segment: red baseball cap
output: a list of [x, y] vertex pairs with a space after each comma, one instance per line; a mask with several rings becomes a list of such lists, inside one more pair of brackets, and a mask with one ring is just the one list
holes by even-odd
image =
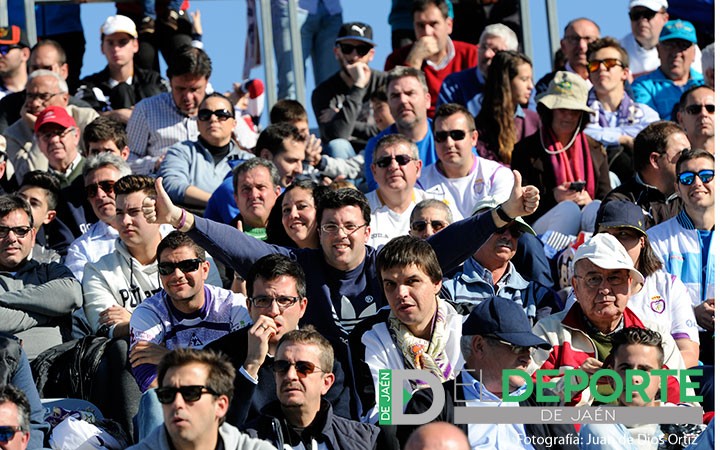
[[66, 128], [73, 127], [77, 127], [76, 123], [72, 116], [69, 115], [64, 107], [60, 106], [50, 106], [45, 109], [39, 114], [35, 123], [34, 131], [37, 133], [41, 127], [47, 124], [56, 124]]

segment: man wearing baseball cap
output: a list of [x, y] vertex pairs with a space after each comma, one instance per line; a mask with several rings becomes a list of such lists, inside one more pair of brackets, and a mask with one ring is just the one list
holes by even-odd
[[342, 25], [335, 41], [334, 54], [339, 66], [339, 71], [316, 87], [312, 94], [312, 106], [319, 125], [321, 138], [328, 154], [332, 156], [347, 158], [355, 155], [353, 149], [360, 150], [364, 148], [369, 138], [375, 136], [380, 130], [372, 119], [370, 95], [385, 84], [385, 73], [370, 68], [368, 64], [373, 60], [376, 45], [373, 40], [373, 31], [370, 25], [360, 22], [350, 22]]
[[34, 127], [36, 138], [41, 152], [48, 159], [49, 171], [60, 178], [62, 187], [67, 187], [76, 178], [81, 175], [84, 164], [84, 159], [77, 150], [80, 140], [80, 132], [74, 119], [67, 113], [66, 109], [60, 106], [50, 106], [39, 114]]
[[[533, 332], [547, 340], [553, 347], [549, 350], [539, 350], [532, 355], [534, 369], [580, 369], [591, 375], [602, 368], [611, 348], [613, 335], [625, 327], [635, 326], [659, 332], [663, 336], [664, 364], [668, 369], [685, 369], [682, 357], [669, 330], [655, 323], [641, 319], [627, 306], [629, 298], [643, 287], [644, 277], [635, 267], [632, 259], [619, 241], [609, 233], [599, 233], [578, 248], [572, 263], [573, 272], [572, 281], [576, 301], [564, 311], [542, 319], [534, 326]], [[668, 379], [668, 402], [679, 403], [679, 385], [676, 377]], [[574, 405], [590, 401], [589, 390], [575, 393], [569, 404]], [[610, 385], [602, 385], [597, 388], [605, 394], [609, 393]]]
[[101, 50], [108, 63], [104, 69], [81, 80], [81, 85], [78, 89], [76, 96], [86, 101], [96, 110], [113, 116], [124, 123], [128, 121], [134, 105], [140, 100], [160, 93], [167, 92], [168, 88], [160, 74], [154, 71], [143, 69], [134, 65], [134, 56], [139, 51], [138, 34], [135, 23], [128, 17], [121, 15], [115, 15], [107, 18], [100, 29], [101, 35]]
[[0, 99], [9, 93], [22, 91], [25, 87], [27, 80], [27, 62], [30, 56], [30, 50], [29, 45], [25, 31], [18, 26], [14, 25], [6, 27], [0, 27]]
[[678, 102], [682, 93], [695, 86], [704, 84], [703, 74], [691, 67], [696, 56], [696, 48], [697, 40], [695, 28], [690, 22], [679, 20], [674, 20], [666, 23], [661, 30], [657, 49], [660, 61], [660, 66], [652, 72], [636, 79], [632, 86], [636, 102], [646, 104], [658, 112], [662, 120], [673, 120], [673, 108]]
[[[435, 421], [455, 423], [454, 407], [471, 407], [498, 406], [502, 401], [503, 371], [512, 369], [527, 372], [532, 361], [531, 354], [539, 349], [550, 350], [550, 344], [533, 333], [527, 317], [522, 307], [511, 300], [493, 296], [479, 304], [469, 315], [462, 326], [461, 349], [466, 362], [456, 380], [443, 383], [445, 397], [443, 408]], [[530, 442], [530, 439], [557, 439], [565, 436], [565, 442], [572, 442], [576, 432], [571, 424], [464, 424], [459, 426], [468, 436], [471, 448], [506, 448], [509, 442], [517, 443]], [[433, 403], [432, 389], [421, 389], [413, 395], [405, 411], [406, 415], [426, 412]], [[523, 395], [527, 389], [526, 377], [510, 376], [506, 379], [511, 396]], [[527, 400], [502, 406], [539, 406], [536, 391]], [[404, 445], [413, 427], [400, 426], [397, 433], [400, 444]], [[573, 449], [578, 447], [570, 444], [559, 448]], [[541, 406], [558, 406], [544, 401]], [[522, 445], [517, 448], [534, 448]]]

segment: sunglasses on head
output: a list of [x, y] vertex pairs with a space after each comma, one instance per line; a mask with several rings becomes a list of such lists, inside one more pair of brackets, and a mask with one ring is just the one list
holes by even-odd
[[199, 266], [203, 261], [199, 258], [194, 258], [181, 261], [175, 263], [171, 262], [161, 262], [157, 265], [159, 274], [165, 276], [170, 275], [174, 273], [176, 269], [180, 269], [185, 274], [198, 270]]
[[434, 140], [437, 142], [445, 142], [447, 139], [449, 137], [455, 141], [460, 141], [465, 139], [467, 133], [463, 130], [451, 130], [447, 131], [434, 131]]
[[589, 72], [593, 73], [599, 71], [601, 65], [604, 65], [607, 70], [609, 70], [616, 66], [620, 66], [622, 68], [626, 67], [621, 60], [614, 58], [608, 58], [601, 60], [595, 60], [589, 61], [588, 65], [587, 65]]
[[714, 179], [714, 169], [706, 169], [698, 172], [687, 171], [680, 173], [677, 177], [678, 183], [682, 185], [689, 186], [693, 184], [696, 176], [700, 179], [702, 183], [708, 183]]
[[629, 14], [631, 21], [637, 21], [641, 19], [652, 20], [656, 15], [658, 13], [649, 9], [641, 9], [639, 10], [630, 11]]
[[400, 154], [402, 155], [391, 156], [387, 156], [377, 159], [374, 164], [380, 168], [385, 168], [389, 167], [393, 160], [397, 162], [399, 166], [404, 166], [416, 159], [408, 155]]
[[234, 118], [234, 112], [223, 109], [214, 110], [206, 109], [200, 109], [197, 116], [199, 121], [209, 121], [214, 114], [219, 121], [225, 121], [231, 118]]
[[216, 396], [220, 395], [213, 390], [205, 386], [199, 385], [189, 385], [191, 386], [171, 387], [163, 387], [155, 389], [158, 400], [161, 404], [170, 404], [175, 401], [178, 391], [185, 402], [197, 402], [202, 396], [202, 395], [207, 393]]
[[351, 54], [355, 50], [358, 56], [362, 57], [368, 54], [370, 50], [372, 50], [372, 46], [367, 44], [355, 45], [350, 44], [346, 43], [338, 43], [338, 46], [343, 54], [347, 55]]
[[314, 363], [306, 361], [296, 361], [295, 363], [291, 363], [285, 360], [275, 360], [272, 365], [272, 370], [276, 373], [280, 374], [284, 374], [288, 372], [290, 367], [294, 366], [299, 378], [304, 378], [312, 373], [317, 372], [325, 372], [321, 369], [317, 367]]
[[97, 197], [98, 189], [102, 189], [105, 193], [105, 194], [110, 195], [114, 194], [114, 187], [115, 181], [105, 180], [97, 183], [93, 183], [86, 186], [85, 187], [86, 196], [91, 199]]
[[12, 439], [17, 432], [22, 431], [22, 427], [18, 426], [0, 426], [0, 442], [6, 443]]
[[715, 110], [715, 104], [708, 104], [704, 105], [700, 104], [692, 104], [694, 105], [689, 105], [685, 107], [685, 112], [692, 115], [696, 115], [700, 114], [703, 108], [710, 114], [714, 114]]
[[435, 220], [427, 221], [419, 220], [411, 222], [411, 229], [416, 232], [421, 233], [419, 232], [425, 231], [427, 226], [430, 225], [434, 232], [437, 232], [443, 229], [448, 225], [445, 221]]

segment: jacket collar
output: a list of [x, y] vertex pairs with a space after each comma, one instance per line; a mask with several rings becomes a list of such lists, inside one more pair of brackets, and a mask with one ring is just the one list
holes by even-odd
[[[460, 277], [463, 282], [468, 284], [477, 283], [483, 283], [488, 284], [488, 280], [493, 278], [490, 272], [472, 257], [466, 260], [463, 264], [462, 273]], [[517, 271], [512, 263], [513, 262], [509, 262], [508, 271], [500, 278], [499, 283], [501, 288], [509, 288], [518, 290], [522, 290], [527, 288], [529, 284]]]
[[[576, 301], [570, 308], [561, 323], [565, 326], [585, 332], [590, 332], [590, 330], [584, 314], [580, 306], [579, 301]], [[623, 312], [623, 317], [624, 327], [635, 327], [646, 328], [645, 326], [638, 316], [630, 310], [630, 308], [626, 306]]]

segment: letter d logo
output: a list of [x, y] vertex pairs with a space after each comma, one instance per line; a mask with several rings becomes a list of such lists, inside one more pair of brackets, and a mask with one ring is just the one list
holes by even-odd
[[[439, 415], [444, 405], [444, 392], [440, 380], [430, 372], [421, 370], [380, 370], [379, 381], [379, 425], [420, 425], [430, 422]], [[433, 393], [433, 403], [427, 411], [419, 414], [404, 414], [404, 385], [407, 380], [424, 382]]]

